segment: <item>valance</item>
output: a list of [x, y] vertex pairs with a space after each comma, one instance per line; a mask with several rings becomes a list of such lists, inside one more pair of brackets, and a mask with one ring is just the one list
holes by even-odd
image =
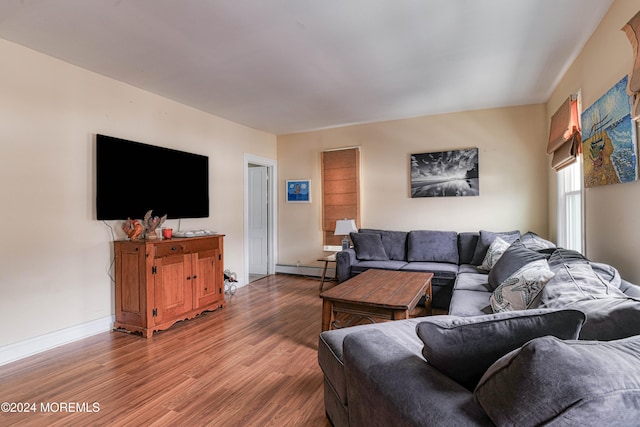
[[552, 167], [557, 171], [575, 162], [578, 155], [581, 151], [581, 131], [579, 121], [577, 96], [572, 94], [551, 117], [551, 122], [547, 154], [553, 154]]

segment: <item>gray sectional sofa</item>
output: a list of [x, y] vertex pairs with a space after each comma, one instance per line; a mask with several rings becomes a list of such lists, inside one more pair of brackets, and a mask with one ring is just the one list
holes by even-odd
[[[324, 396], [326, 413], [334, 426], [567, 425], [637, 425], [640, 416], [640, 287], [622, 280], [615, 268], [588, 260], [578, 253], [559, 248], [532, 233], [525, 233], [512, 243], [506, 242], [512, 233], [457, 233], [458, 263], [451, 283], [440, 281], [440, 295], [450, 295], [449, 315], [428, 317], [352, 327], [320, 333], [317, 359], [324, 374]], [[350, 258], [348, 267], [338, 271], [350, 276], [366, 268], [422, 268], [425, 263], [441, 263], [445, 261], [415, 261], [407, 255], [403, 265], [362, 263], [369, 260], [352, 260], [356, 250], [340, 252]], [[480, 264], [497, 254], [488, 271], [480, 270], [474, 263], [473, 239], [485, 255]], [[414, 238], [439, 237], [452, 238], [438, 233], [418, 233]], [[360, 233], [378, 234], [384, 245], [380, 229]]]
[[[432, 304], [433, 308], [448, 309], [454, 283], [459, 273], [469, 272], [476, 273], [478, 266], [482, 263], [488, 248], [497, 234], [489, 231], [473, 232], [464, 232], [428, 230], [400, 231], [369, 229], [360, 229], [358, 233], [351, 233], [351, 239], [355, 247], [336, 253], [336, 275], [339, 283], [371, 268], [380, 269], [416, 271], [426, 271], [434, 273], [432, 284], [433, 299]], [[519, 231], [511, 231], [499, 234], [505, 239], [512, 241], [521, 236]]]

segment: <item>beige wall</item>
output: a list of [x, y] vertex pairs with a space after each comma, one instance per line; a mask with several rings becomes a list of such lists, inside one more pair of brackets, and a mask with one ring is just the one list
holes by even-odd
[[[361, 218], [363, 227], [399, 230], [426, 229], [464, 231], [490, 230], [499, 231], [518, 229], [523, 231], [532, 230], [546, 237], [548, 226], [547, 188], [548, 184], [546, 148], [546, 121], [544, 104], [432, 116], [353, 126], [278, 137], [278, 158], [280, 189], [286, 179], [312, 178], [312, 204], [287, 204], [282, 194], [279, 205], [279, 263], [294, 264], [299, 261], [304, 265], [314, 265], [317, 257], [325, 255], [322, 251], [321, 221], [320, 152], [329, 149], [353, 146], [361, 146]], [[464, 148], [479, 147], [480, 197], [409, 198], [409, 159], [411, 154]]]
[[[640, 264], [637, 259], [640, 252], [640, 228], [639, 224], [640, 201], [640, 182], [629, 183], [590, 188], [585, 190], [586, 242], [586, 255], [591, 259], [612, 264], [619, 269], [623, 277], [635, 283], [640, 283]], [[640, 10], [640, 0], [616, 0], [591, 38], [563, 78], [547, 105], [547, 120], [569, 94], [581, 90], [583, 110], [587, 108], [630, 71], [633, 61], [631, 45], [621, 27]], [[550, 206], [555, 206], [556, 190], [555, 173], [550, 172]], [[550, 215], [551, 234], [555, 234], [555, 210], [551, 210]]]
[[[99, 319], [114, 314], [114, 290], [108, 273], [112, 256], [111, 234], [107, 226], [94, 218], [94, 134], [99, 133], [209, 155], [210, 177], [211, 218], [182, 220], [182, 229], [207, 228], [225, 233], [225, 264], [242, 275], [243, 253], [243, 153], [276, 159], [276, 136], [244, 127], [40, 54], [0, 39], [0, 56], [4, 65], [0, 69], [0, 201], [0, 223], [2, 227], [0, 251], [0, 318], [5, 326], [0, 329], [0, 346]], [[142, 159], [122, 158], [122, 168], [133, 167]], [[121, 221], [108, 221], [122, 238]], [[162, 185], [163, 167], [159, 164], [156, 185]], [[140, 191], [135, 182], [121, 191]], [[177, 220], [166, 223], [177, 228]]]

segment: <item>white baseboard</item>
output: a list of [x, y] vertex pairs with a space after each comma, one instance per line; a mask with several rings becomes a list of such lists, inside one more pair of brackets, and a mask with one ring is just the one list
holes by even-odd
[[0, 347], [0, 366], [37, 354], [56, 347], [104, 332], [110, 331], [113, 327], [115, 316], [111, 315], [85, 323], [49, 333], [44, 335]]
[[[115, 320], [115, 316], [111, 315], [85, 323], [67, 328], [57, 331], [0, 347], [0, 366], [76, 341], [104, 332], [112, 331]], [[322, 267], [308, 266], [300, 266], [276, 264], [276, 273], [280, 273], [307, 276], [321, 277], [323, 269]], [[335, 275], [335, 268], [327, 268], [327, 278], [333, 278]], [[241, 283], [236, 283], [237, 289], [248, 284], [246, 282]]]
[[[276, 273], [292, 274], [296, 275], [322, 277], [323, 267], [309, 266], [303, 266], [276, 264]], [[335, 275], [335, 268], [327, 268], [327, 278], [333, 278]]]

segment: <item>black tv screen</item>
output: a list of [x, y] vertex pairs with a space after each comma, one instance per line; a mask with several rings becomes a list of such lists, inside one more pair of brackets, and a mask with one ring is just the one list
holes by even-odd
[[96, 208], [98, 220], [123, 220], [128, 218], [141, 219], [148, 210], [153, 210], [153, 216], [167, 215], [170, 219], [185, 218], [201, 218], [209, 216], [209, 199], [208, 156], [195, 154], [126, 140], [98, 134], [96, 138]]

